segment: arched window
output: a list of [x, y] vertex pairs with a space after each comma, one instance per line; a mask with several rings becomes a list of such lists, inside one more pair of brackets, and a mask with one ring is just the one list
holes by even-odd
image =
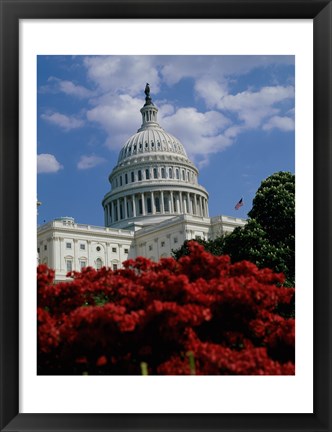
[[166, 175], [165, 168], [161, 168], [161, 176], [162, 178], [166, 178]]
[[154, 168], [153, 171], [153, 175], [156, 180], [158, 177], [158, 172], [157, 168]]
[[131, 182], [134, 182], [135, 181], [134, 172], [131, 172]]
[[179, 179], [179, 169], [176, 169], [176, 179]]
[[142, 181], [142, 173], [140, 169], [138, 172], [138, 180], [141, 181]]
[[145, 172], [146, 179], [149, 180], [150, 178], [150, 173], [149, 169], [146, 169]]
[[169, 178], [173, 178], [173, 172], [172, 168], [169, 168]]
[[101, 259], [102, 258], [97, 258], [96, 261], [96, 269], [98, 270], [102, 268], [103, 264], [103, 263]]

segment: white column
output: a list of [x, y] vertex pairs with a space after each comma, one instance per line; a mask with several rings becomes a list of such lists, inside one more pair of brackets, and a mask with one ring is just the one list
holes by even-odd
[[78, 263], [78, 249], [77, 251], [78, 244], [78, 240], [76, 239], [73, 240], [74, 248], [74, 255], [73, 270], [80, 270]]
[[202, 199], [202, 197], [200, 194], [199, 197], [199, 212], [200, 216], [203, 216]]
[[121, 218], [120, 209], [120, 199], [117, 199], [117, 218], [119, 222]]
[[126, 219], [128, 218], [127, 207], [127, 198], [125, 195], [124, 200], [124, 218]]
[[145, 212], [145, 204], [144, 197], [144, 193], [141, 193], [142, 207], [142, 215], [143, 215], [147, 214]]
[[107, 224], [104, 225], [107, 226], [111, 223], [110, 205], [109, 202], [106, 206], [107, 214]]
[[113, 224], [116, 220], [115, 214], [115, 210], [114, 201], [112, 201], [111, 204], [111, 216], [112, 222]]
[[193, 212], [192, 203], [190, 193], [187, 194], [188, 199], [188, 203], [189, 213], [192, 214]]
[[151, 202], [152, 210], [152, 214], [155, 214], [156, 212], [155, 202], [154, 193], [155, 192], [151, 191]]
[[134, 194], [132, 197], [133, 213], [133, 217], [136, 217], [136, 198]]
[[184, 208], [183, 201], [182, 192], [179, 192], [179, 196], [180, 210], [179, 208], [180, 212], [180, 213], [184, 213]]
[[165, 213], [164, 202], [164, 195], [162, 190], [161, 193], [161, 213], [163, 214]]
[[206, 198], [206, 216], [209, 217], [208, 205], [208, 201]]
[[194, 207], [193, 212], [196, 216], [197, 214], [197, 195], [195, 194], [193, 194], [193, 199]]
[[170, 212], [173, 213], [174, 213], [174, 204], [173, 193], [171, 190], [170, 195], [170, 203], [171, 201]]

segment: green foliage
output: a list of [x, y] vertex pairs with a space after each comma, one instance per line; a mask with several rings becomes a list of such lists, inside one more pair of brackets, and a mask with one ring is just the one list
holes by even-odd
[[[288, 172], [277, 172], [263, 181], [257, 192], [253, 201], [253, 206], [249, 213], [248, 223], [243, 227], [239, 227], [227, 236], [222, 236], [214, 240], [197, 240], [206, 250], [214, 255], [229, 254], [233, 262], [247, 260], [255, 264], [260, 268], [270, 268], [277, 272], [285, 273], [287, 286], [294, 286], [295, 270], [295, 176]], [[178, 260], [182, 256], [190, 254], [188, 245], [190, 241], [186, 240], [181, 248], [172, 252], [173, 257]]]
[[[216, 256], [221, 255], [223, 254], [224, 240], [224, 236], [221, 236], [214, 240], [205, 240], [197, 238], [195, 241], [203, 246], [205, 250]], [[188, 244], [193, 240], [186, 240], [180, 248], [176, 250], [172, 250], [172, 256], [177, 260], [183, 256], [189, 255], [190, 254]]]
[[253, 201], [253, 206], [251, 210], [248, 214], [249, 218], [248, 223], [242, 228], [237, 228], [225, 239], [223, 253], [230, 255], [233, 262], [239, 261], [245, 259], [255, 263], [259, 268], [268, 267], [277, 272], [283, 272], [286, 277], [286, 284], [294, 286], [295, 270], [295, 176], [288, 172], [278, 172], [264, 180], [258, 190]]

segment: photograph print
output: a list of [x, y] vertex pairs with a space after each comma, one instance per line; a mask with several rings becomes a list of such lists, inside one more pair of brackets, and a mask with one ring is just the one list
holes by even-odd
[[96, 56], [38, 55], [37, 64], [37, 375], [295, 375], [295, 56], [266, 56], [258, 55]]

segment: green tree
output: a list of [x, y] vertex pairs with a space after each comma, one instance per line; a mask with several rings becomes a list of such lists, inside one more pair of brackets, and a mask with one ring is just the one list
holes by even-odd
[[[204, 240], [199, 238], [195, 239], [196, 242], [202, 245], [205, 249], [207, 251], [214, 255], [218, 256], [223, 254], [224, 240], [224, 236], [220, 236], [214, 240]], [[181, 257], [187, 255], [191, 254], [190, 253], [188, 245], [192, 240], [186, 240], [180, 248], [176, 250], [172, 250], [172, 256], [177, 260]]]
[[278, 272], [283, 272], [286, 277], [286, 281], [287, 285], [294, 285], [295, 271], [295, 176], [288, 172], [277, 172], [262, 182], [255, 196], [252, 209], [248, 214], [249, 218], [248, 223], [242, 228], [236, 228], [230, 235], [225, 238], [223, 249], [223, 253], [230, 255], [233, 262], [239, 261], [245, 259], [254, 263], [259, 267], [268, 267]]

